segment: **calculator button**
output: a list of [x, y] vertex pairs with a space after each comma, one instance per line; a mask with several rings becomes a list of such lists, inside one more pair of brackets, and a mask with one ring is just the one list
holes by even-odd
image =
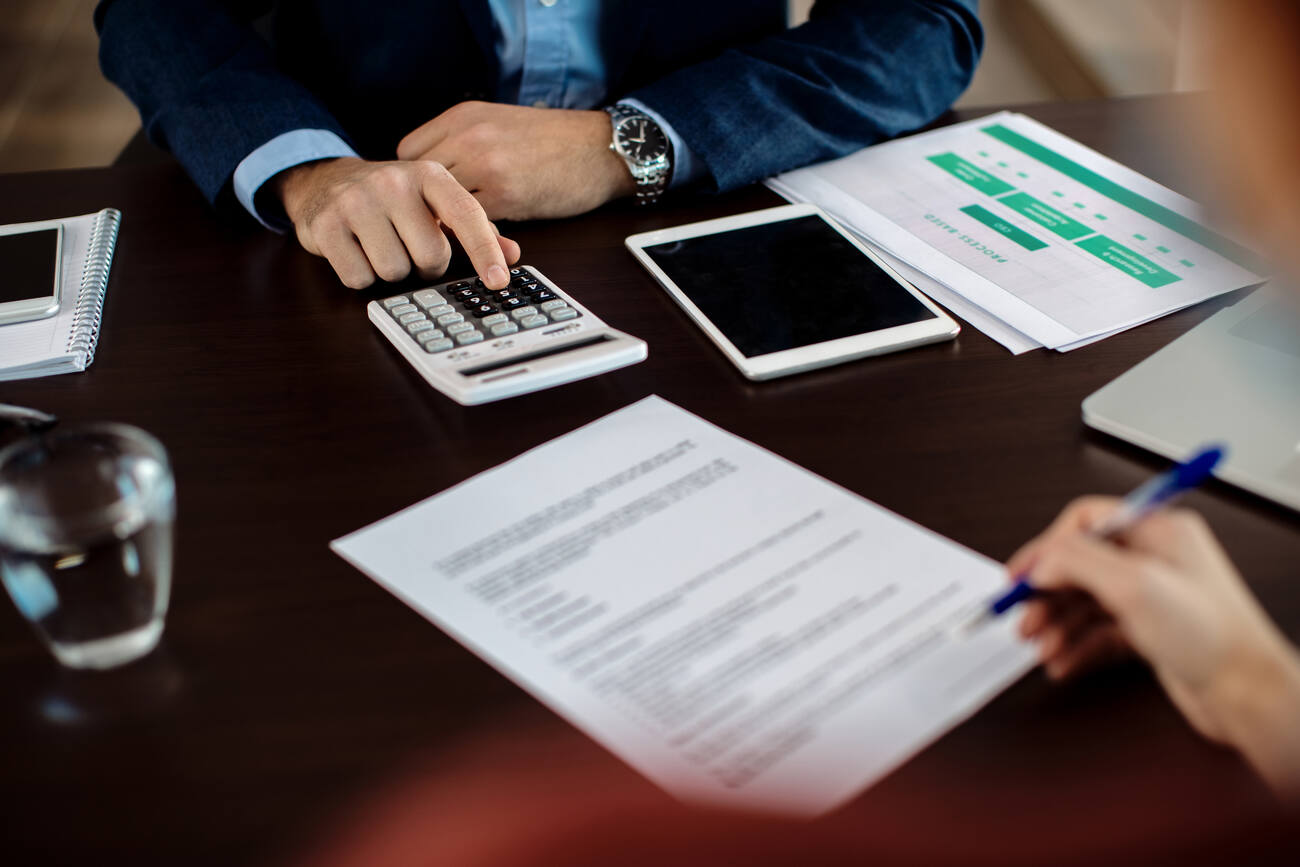
[[434, 324], [423, 317], [420, 321], [414, 321], [406, 325], [408, 332], [414, 335], [435, 328]]
[[468, 287], [452, 292], [453, 297], [460, 300], [475, 296], [479, 291], [473, 287]]
[[520, 330], [517, 325], [511, 322], [501, 322], [491, 326], [490, 330], [492, 335], [496, 337], [504, 336], [516, 333]]
[[423, 346], [426, 352], [433, 353], [444, 351], [453, 348], [454, 344], [452, 340], [444, 337], [439, 339], [432, 340], [424, 343]]
[[415, 334], [415, 339], [421, 343], [426, 343], [435, 340], [443, 339], [445, 335], [442, 331], [432, 327], [430, 323], [430, 329]]
[[418, 309], [409, 302], [390, 308], [389, 313], [395, 317], [400, 317], [403, 315], [414, 312]]
[[517, 321], [537, 314], [537, 308], [530, 305], [526, 306], [520, 307], [512, 311], [511, 316]]
[[436, 291], [432, 289], [415, 292], [412, 296], [414, 302], [422, 308], [426, 309], [440, 305], [444, 305], [446, 302], [442, 295]]
[[519, 324], [526, 328], [535, 328], [547, 324], [548, 318], [542, 315], [531, 315], [521, 320]]
[[447, 326], [445, 330], [448, 335], [455, 335], [475, 330], [475, 326], [468, 322], [459, 322]]
[[423, 320], [426, 320], [425, 314], [417, 311], [415, 312], [409, 312], [398, 317], [398, 321], [404, 325]]
[[531, 293], [530, 297], [533, 302], [537, 303], [544, 302], [556, 299], [556, 295], [548, 290], [543, 289], [543, 290], [537, 292]]
[[467, 281], [458, 281], [447, 286], [448, 291], [452, 291], [452, 292], [470, 287], [470, 283]]
[[480, 332], [476, 330], [474, 331], [469, 331], [456, 335], [456, 341], [461, 345], [466, 345], [483, 341], [485, 336]]
[[505, 300], [501, 302], [501, 305], [504, 309], [513, 311], [525, 306], [526, 302], [522, 298], [514, 297]]
[[448, 304], [441, 304], [430, 308], [426, 311], [428, 315], [436, 317], [448, 313], [455, 312], [455, 308]]
[[483, 318], [491, 315], [497, 313], [497, 308], [490, 304], [482, 304], [475, 307], [471, 312], [476, 318]]
[[395, 296], [395, 297], [384, 299], [382, 302], [383, 307], [390, 310], [397, 306], [409, 303], [409, 299], [405, 296]]
[[500, 301], [510, 298], [518, 297], [518, 292], [511, 289], [503, 289], [495, 292], [496, 298]]
[[436, 320], [438, 324], [444, 326], [464, 321], [464, 318], [462, 314], [455, 312], [450, 312], [438, 316]]
[[461, 303], [467, 307], [475, 307], [485, 303], [490, 303], [490, 298], [481, 294], [475, 294], [475, 295], [462, 299], [461, 298]]
[[512, 278], [517, 278], [527, 276], [529, 272], [522, 268], [517, 268], [510, 269], [510, 274]]
[[568, 306], [564, 300], [556, 298], [540, 303], [540, 310], [543, 312], [548, 312], [555, 309]]
[[486, 326], [491, 326], [508, 322], [509, 320], [505, 314], [501, 313], [494, 313], [483, 318], [482, 324]]
[[567, 307], [557, 308], [549, 311], [549, 315], [552, 321], [563, 321], [578, 317], [578, 311], [571, 307]]

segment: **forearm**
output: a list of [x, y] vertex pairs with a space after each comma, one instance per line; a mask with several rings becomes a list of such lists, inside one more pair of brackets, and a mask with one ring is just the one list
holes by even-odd
[[664, 116], [696, 153], [719, 189], [730, 189], [800, 165], [841, 156], [866, 145], [921, 126], [943, 112], [968, 84], [978, 59], [983, 37], [971, 2], [964, 0], [916, 0], [894, 3], [821, 1], [814, 8], [813, 19], [800, 27], [727, 52], [713, 59], [675, 72], [630, 94]]
[[1300, 802], [1300, 655], [1281, 635], [1273, 634], [1260, 641], [1258, 646], [1244, 654], [1236, 671], [1220, 686], [1216, 701], [1221, 707], [1228, 742], [1235, 746], [1278, 795], [1289, 801]]

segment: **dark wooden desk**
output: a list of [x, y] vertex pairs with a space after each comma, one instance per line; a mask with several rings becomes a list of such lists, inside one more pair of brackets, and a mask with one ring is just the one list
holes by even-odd
[[[0, 176], [0, 223], [63, 216], [114, 205], [125, 213], [98, 355], [88, 373], [0, 385], [0, 398], [72, 418], [124, 420], [156, 433], [171, 451], [179, 487], [178, 551], [173, 599], [161, 650], [145, 661], [105, 676], [61, 672], [8, 603], [0, 605], [0, 859], [7, 863], [245, 864], [266, 862], [316, 838], [346, 804], [414, 761], [450, 757], [481, 727], [557, 731], [579, 751], [599, 751], [504, 678], [331, 553], [326, 542], [653, 392], [977, 550], [1002, 559], [1080, 492], [1124, 492], [1159, 465], [1141, 452], [1084, 430], [1081, 398], [1211, 313], [1210, 303], [1066, 355], [1042, 351], [1015, 358], [970, 327], [951, 343], [759, 385], [745, 382], [626, 254], [620, 242], [630, 233], [774, 204], [762, 188], [645, 212], [621, 207], [576, 220], [516, 227], [526, 257], [614, 324], [649, 341], [649, 361], [596, 379], [480, 408], [461, 409], [426, 386], [372, 329], [357, 297], [289, 239], [217, 221], [178, 168], [155, 166]], [[963, 856], [992, 863], [1041, 863], [1046, 855], [1093, 863], [1109, 852], [1207, 855], [1270, 813], [1267, 795], [1234, 756], [1201, 741], [1177, 718], [1144, 670], [1132, 665], [1057, 688], [1035, 673], [848, 808], [888, 860]], [[1265, 603], [1293, 637], [1300, 631], [1300, 519], [1261, 501], [1216, 484], [1189, 500], [1209, 518]], [[1188, 104], [1162, 99], [1031, 107], [1034, 117], [1177, 188], [1187, 173], [1169, 159]], [[1017, 831], [1004, 841], [989, 828], [1011, 809]]]

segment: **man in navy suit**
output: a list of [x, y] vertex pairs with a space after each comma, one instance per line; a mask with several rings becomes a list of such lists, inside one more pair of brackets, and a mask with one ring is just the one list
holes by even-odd
[[731, 189], [797, 166], [838, 156], [924, 124], [942, 112], [970, 81], [982, 45], [975, 0], [818, 0], [808, 23], [789, 30], [785, 0], [117, 0], [101, 0], [95, 15], [103, 70], [135, 101], [150, 139], [171, 150], [211, 201], [235, 200], [270, 228], [293, 227], [304, 248], [328, 259], [345, 285], [360, 288], [416, 271], [430, 279], [442, 274], [450, 257], [449, 228], [489, 287], [502, 288], [519, 246], [497, 234], [489, 220], [573, 216], [625, 196], [652, 203], [668, 188]]

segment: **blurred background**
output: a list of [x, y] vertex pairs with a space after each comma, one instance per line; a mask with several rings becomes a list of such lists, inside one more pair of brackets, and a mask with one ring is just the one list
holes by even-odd
[[[1197, 0], [982, 0], [980, 6], [987, 33], [986, 53], [972, 85], [957, 105], [964, 107], [1149, 94], [1196, 89], [1200, 82], [1197, 46]], [[103, 165], [111, 162], [140, 125], [131, 103], [100, 76], [97, 63], [97, 41], [90, 18], [97, 0], [2, 0], [6, 13], [0, 17], [0, 173]], [[794, 19], [804, 17], [813, 0], [791, 0]]]

